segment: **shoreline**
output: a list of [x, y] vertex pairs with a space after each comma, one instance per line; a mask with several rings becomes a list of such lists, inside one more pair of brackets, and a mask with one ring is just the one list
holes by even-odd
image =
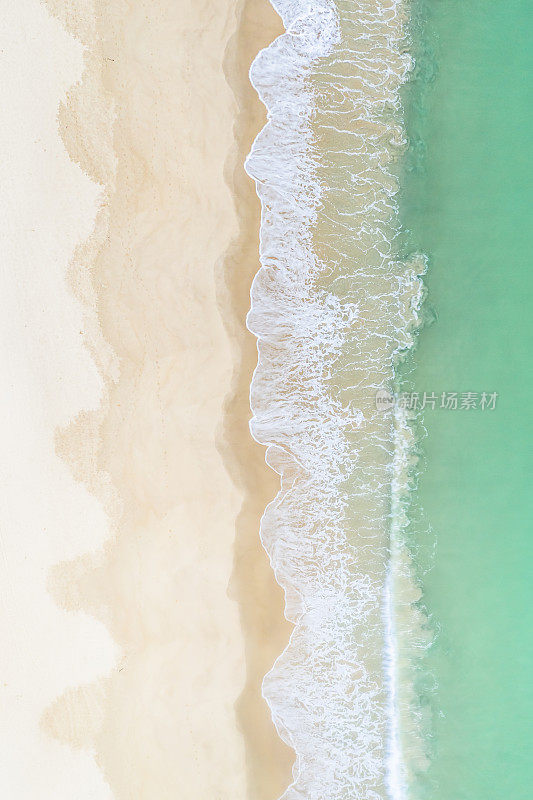
[[[390, 552], [400, 545], [390, 527], [390, 503], [398, 507], [407, 489], [397, 468], [397, 434], [392, 417], [375, 410], [375, 390], [393, 385], [396, 353], [412, 347], [421, 294], [420, 265], [416, 258], [400, 262], [392, 251], [398, 225], [397, 147], [403, 140], [403, 118], [399, 108], [399, 89], [407, 79], [411, 61], [404, 49], [406, 17], [400, 13], [387, 15], [377, 25], [372, 2], [356, 14], [345, 5], [318, 0], [303, 18], [298, 4], [279, 2], [288, 29], [298, 18], [297, 35], [284, 37], [255, 63], [252, 79], [269, 108], [269, 123], [257, 139], [247, 165], [263, 204], [264, 226], [261, 232], [262, 268], [254, 281], [248, 325], [258, 339], [259, 359], [251, 390], [254, 438], [265, 446], [267, 462], [282, 478], [281, 490], [262, 516], [262, 539], [286, 596], [286, 616], [296, 624], [290, 643], [265, 679], [265, 691], [280, 735], [297, 750], [294, 781], [284, 797], [370, 792], [402, 798], [407, 769], [400, 754], [401, 704], [398, 677], [399, 646], [392, 571], [400, 560]], [[342, 669], [328, 670], [326, 666], [340, 663], [358, 665], [350, 681]], [[351, 128], [344, 123], [353, 103], [360, 112]], [[407, 581], [408, 605], [417, 598], [408, 574], [400, 576]], [[347, 76], [343, 70], [348, 50], [356, 68]], [[340, 737], [345, 744], [337, 763], [333, 750]], [[394, 117], [382, 112], [390, 103], [397, 111]], [[363, 38], [366, 59], [358, 59]]]
[[226, 399], [223, 432], [220, 443], [226, 466], [235, 482], [243, 488], [243, 504], [237, 522], [234, 567], [229, 591], [239, 604], [246, 645], [247, 681], [236, 707], [239, 721], [243, 731], [248, 761], [250, 800], [274, 800], [282, 794], [291, 782], [294, 751], [280, 739], [262, 691], [263, 679], [287, 644], [293, 626], [284, 617], [284, 591], [276, 581], [267, 553], [260, 540], [260, 524], [265, 508], [279, 491], [279, 479], [266, 464], [263, 447], [253, 439], [248, 427], [251, 415], [249, 395], [252, 376], [257, 364], [256, 338], [247, 329], [245, 320], [250, 307], [251, 284], [260, 266], [259, 253], [260, 203], [253, 180], [246, 174], [244, 164], [256, 137], [266, 122], [266, 110], [249, 78], [249, 69], [256, 55], [285, 30], [269, 0], [243, 0], [239, 25], [226, 50], [224, 64], [226, 79], [234, 92], [239, 108], [235, 130], [236, 146], [226, 165], [227, 182], [232, 190], [241, 230], [226, 254], [223, 268], [225, 283], [220, 289], [222, 304], [233, 309], [230, 318], [222, 311], [235, 346], [235, 370], [230, 393]]

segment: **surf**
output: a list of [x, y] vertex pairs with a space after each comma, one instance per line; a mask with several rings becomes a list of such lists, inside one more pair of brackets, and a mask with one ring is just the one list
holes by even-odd
[[267, 124], [257, 137], [245, 165], [261, 200], [260, 267], [252, 285], [247, 327], [257, 338], [258, 361], [250, 389], [251, 433], [266, 448], [265, 461], [280, 475], [281, 489], [262, 517], [260, 535], [278, 582], [285, 589], [286, 617], [295, 625], [289, 643], [263, 681], [263, 692], [280, 737], [296, 751], [293, 779], [282, 800], [404, 799], [408, 771], [402, 751], [402, 691], [398, 658], [400, 631], [397, 615], [397, 588], [410, 579], [408, 559], [401, 557], [404, 497], [409, 490], [409, 447], [409, 420], [376, 407], [376, 392], [394, 389], [396, 360], [414, 344], [423, 292], [424, 259], [397, 258], [399, 165], [405, 146], [400, 89], [412, 67], [406, 30], [409, 15], [402, 2], [365, 2], [274, 0], [287, 31], [256, 57], [249, 76], [268, 112]]

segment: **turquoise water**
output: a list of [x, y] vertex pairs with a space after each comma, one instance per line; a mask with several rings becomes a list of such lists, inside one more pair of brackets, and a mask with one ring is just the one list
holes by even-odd
[[428, 435], [422, 440], [423, 460], [410, 538], [420, 564], [432, 563], [429, 571], [420, 570], [426, 607], [436, 631], [436, 639], [425, 664], [437, 687], [423, 697], [433, 708], [432, 764], [415, 794], [435, 800], [527, 800], [533, 796], [533, 508], [532, 472], [533, 438], [533, 178], [531, 155], [533, 124], [533, 4], [524, 1], [432, 0], [415, 4], [418, 69], [408, 92], [408, 126], [412, 144], [402, 199], [402, 221], [409, 231], [407, 247], [429, 255], [429, 312], [434, 308], [436, 320], [422, 331], [406, 386], [421, 392], [498, 392], [495, 410], [425, 410], [422, 420]]

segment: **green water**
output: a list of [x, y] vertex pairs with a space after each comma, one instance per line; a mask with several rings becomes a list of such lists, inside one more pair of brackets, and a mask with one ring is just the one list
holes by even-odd
[[427, 253], [430, 261], [426, 284], [438, 319], [421, 333], [412, 373], [405, 384], [420, 391], [499, 392], [496, 410], [427, 410], [423, 417], [428, 436], [423, 440], [424, 464], [417, 497], [423, 518], [414, 508], [411, 536], [422, 564], [428, 561], [432, 543], [437, 542], [431, 569], [422, 576], [425, 603], [438, 632], [426, 664], [438, 684], [430, 699], [434, 709], [431, 767], [415, 794], [435, 800], [530, 800], [533, 796], [533, 244], [533, 2], [526, 0], [422, 0], [415, 4], [418, 71], [408, 93], [408, 127], [412, 145], [402, 199], [402, 219], [409, 232], [407, 246]]

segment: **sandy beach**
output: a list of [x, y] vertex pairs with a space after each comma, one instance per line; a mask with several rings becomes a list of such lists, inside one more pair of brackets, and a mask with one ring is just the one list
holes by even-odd
[[[258, 538], [259, 518], [278, 485], [248, 431], [248, 389], [256, 358], [255, 340], [245, 329], [251, 280], [258, 267], [259, 203], [242, 163], [265, 116], [246, 75], [253, 56], [281, 32], [281, 23], [266, 0], [193, 3], [164, 0], [131, 3], [48, 0], [46, 8], [28, 0], [20, 14], [45, 16], [56, 40], [48, 44], [74, 50], [73, 64], [58, 84], [56, 102], [63, 98], [56, 128], [46, 134], [84, 189], [88, 209], [74, 236], [55, 257], [56, 272], [78, 313], [70, 319], [63, 307], [44, 307], [44, 330], [54, 314], [63, 327], [54, 351], [58, 359], [75, 331], [78, 351], [61, 378], [70, 384], [78, 377], [80, 392], [65, 413], [40, 420], [48, 456], [62, 473], [57, 503], [77, 486], [69, 525], [89, 529], [74, 549], [66, 533], [51, 563], [42, 558], [43, 594], [55, 601], [59, 629], [97, 625], [103, 642], [84, 656], [94, 667], [88, 679], [70, 672], [28, 711], [25, 730], [38, 730], [42, 748], [57, 747], [55, 773], [22, 781], [22, 762], [12, 781], [16, 798], [40, 798], [85, 797], [74, 787], [84, 782], [91, 754], [98, 766], [86, 797], [127, 799], [206, 798], [264, 800], [277, 797], [289, 783], [293, 753], [280, 741], [260, 692], [261, 679], [285, 645], [291, 628], [283, 619], [283, 597]], [[55, 189], [67, 208], [82, 203], [74, 185], [61, 182]], [[53, 645], [30, 637], [24, 645], [27, 658], [40, 659]], [[63, 390], [59, 377], [48, 389], [53, 398]], [[52, 238], [63, 235], [57, 220], [49, 224]], [[35, 130], [43, 130], [38, 108], [32, 118]], [[68, 767], [70, 778], [63, 788], [59, 777]], [[87, 503], [97, 521], [90, 525]], [[43, 471], [44, 492], [51, 476]]]
[[525, 3], [409, 3], [397, 0], [6, 0], [0, 32], [0, 298], [0, 798], [7, 800], [383, 800], [530, 797], [532, 623], [523, 609], [531, 608], [531, 415], [524, 411], [533, 327], [531, 185], [527, 171], [533, 109], [527, 75], [532, 49]]

